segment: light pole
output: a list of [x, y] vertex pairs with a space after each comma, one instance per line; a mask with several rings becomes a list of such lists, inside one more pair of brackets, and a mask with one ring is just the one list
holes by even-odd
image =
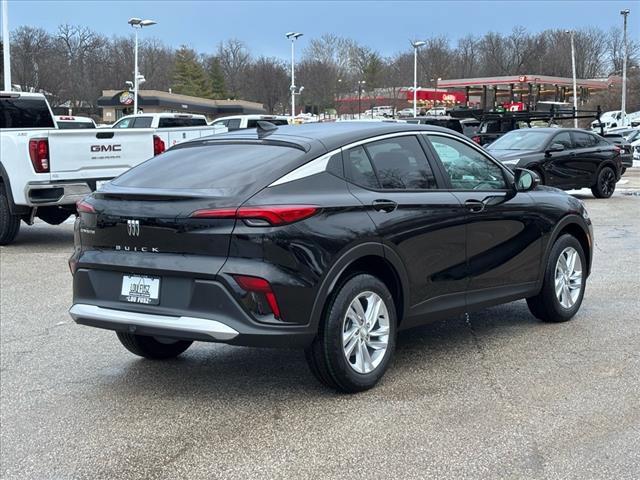
[[135, 36], [134, 59], [134, 114], [138, 114], [138, 93], [139, 83], [138, 60], [138, 30], [143, 28], [143, 27], [155, 25], [157, 22], [147, 19], [143, 20], [139, 18], [129, 18], [128, 23], [134, 28]]
[[626, 92], [627, 70], [627, 18], [630, 12], [630, 9], [620, 10], [620, 13], [623, 17], [623, 62], [622, 81], [621, 118], [621, 126], [626, 126]]
[[[570, 34], [571, 46], [572, 65], [573, 87], [573, 96], [574, 112], [574, 116], [578, 115], [577, 114], [577, 88], [576, 69], [575, 54], [574, 35], [576, 33], [572, 30], [568, 30], [565, 32]], [[578, 119], [574, 117], [574, 128], [578, 128]]]
[[295, 118], [295, 97], [296, 93], [295, 78], [295, 40], [304, 35], [301, 33], [293, 32], [289, 32], [285, 34], [286, 38], [291, 40], [291, 84], [290, 88], [291, 94], [291, 113], [292, 119]]
[[418, 48], [426, 44], [426, 42], [422, 41], [416, 41], [411, 43], [414, 49], [414, 74], [413, 97], [413, 116], [417, 118], [417, 56]]
[[2, 0], [2, 29], [3, 51], [4, 82], [4, 90], [10, 92], [12, 91], [11, 78], [10, 49], [10, 39], [8, 21], [8, 0]]
[[359, 81], [358, 82], [358, 119], [361, 119], [361, 99], [362, 85], [366, 84], [366, 82], [365, 80], [361, 80]]

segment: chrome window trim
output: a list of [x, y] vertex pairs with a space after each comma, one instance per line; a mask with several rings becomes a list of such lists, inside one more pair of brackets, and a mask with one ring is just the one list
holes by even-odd
[[277, 186], [314, 175], [325, 171], [331, 157], [336, 154], [350, 149], [359, 146], [378, 141], [393, 138], [405, 136], [430, 135], [449, 137], [473, 148], [490, 161], [502, 169], [504, 172], [509, 173], [507, 169], [476, 144], [468, 139], [442, 132], [419, 130], [411, 130], [380, 135], [353, 142], [333, 150], [299, 167], [288, 173], [271, 183], [268, 187]]

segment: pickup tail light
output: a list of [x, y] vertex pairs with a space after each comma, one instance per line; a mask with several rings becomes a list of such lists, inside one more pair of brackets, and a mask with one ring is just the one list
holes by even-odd
[[[281, 312], [275, 295], [269, 282], [263, 278], [251, 276], [239, 275], [233, 275], [234, 280], [244, 291], [250, 294], [253, 298], [254, 303], [250, 308], [253, 312], [262, 315], [270, 313], [278, 320], [281, 318]], [[264, 311], [267, 305], [270, 312]], [[266, 302], [266, 306], [262, 304]]]
[[166, 150], [165, 142], [158, 136], [157, 135], [153, 135], [153, 140], [154, 156], [156, 156], [162, 153]]
[[29, 141], [29, 153], [32, 164], [36, 173], [47, 173], [50, 171], [49, 156], [49, 149], [48, 140], [45, 138], [34, 138]]
[[314, 215], [319, 211], [319, 207], [311, 205], [276, 205], [272, 206], [261, 206], [232, 208], [212, 209], [206, 209], [194, 211], [190, 216], [194, 218], [229, 219], [243, 219], [248, 226], [278, 226], [290, 224], [310, 217]]

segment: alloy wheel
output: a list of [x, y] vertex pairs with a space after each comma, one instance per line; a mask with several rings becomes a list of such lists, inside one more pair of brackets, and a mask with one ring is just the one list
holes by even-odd
[[343, 350], [345, 358], [352, 369], [361, 374], [367, 374], [375, 370], [382, 361], [388, 348], [390, 330], [389, 325], [389, 314], [386, 304], [378, 294], [370, 291], [366, 291], [359, 294], [351, 303], [344, 317], [342, 334]]
[[567, 247], [561, 253], [557, 261], [555, 271], [555, 294], [561, 306], [566, 309], [571, 309], [578, 299], [582, 288], [582, 263], [579, 255], [575, 248], [571, 247]]
[[615, 177], [613, 171], [610, 169], [606, 169], [603, 173], [600, 178], [600, 185], [602, 193], [606, 196], [608, 196], [612, 194], [615, 187]]

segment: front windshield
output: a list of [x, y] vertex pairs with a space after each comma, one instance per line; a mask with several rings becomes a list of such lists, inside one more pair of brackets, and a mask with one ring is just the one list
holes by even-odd
[[539, 149], [544, 145], [548, 138], [548, 133], [534, 130], [514, 130], [497, 139], [487, 148], [490, 150], [535, 150]]

